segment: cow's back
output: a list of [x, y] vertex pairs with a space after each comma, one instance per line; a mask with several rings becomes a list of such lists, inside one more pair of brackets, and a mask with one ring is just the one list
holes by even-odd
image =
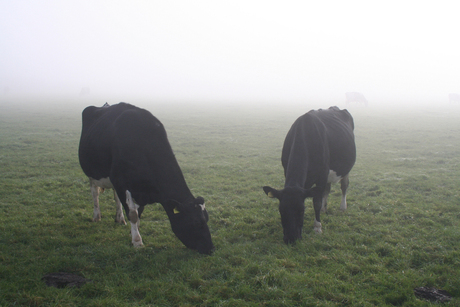
[[285, 186], [305, 186], [309, 187], [314, 183], [327, 175], [326, 169], [329, 163], [328, 149], [328, 145], [326, 141], [326, 130], [324, 124], [318, 117], [315, 111], [310, 111], [297, 119], [293, 124], [287, 134], [283, 147], [281, 160], [285, 173], [286, 181]]
[[326, 110], [313, 110], [299, 117], [294, 123], [288, 133], [285, 140], [282, 153], [282, 164], [285, 170], [286, 182], [286, 186], [302, 185], [303, 182], [305, 188], [309, 188], [314, 184], [325, 180], [328, 174], [330, 169], [334, 170], [338, 176], [343, 176], [349, 173], [355, 163], [356, 155], [356, 151], [353, 132], [354, 128], [353, 118], [347, 110], [341, 110], [336, 107], [332, 107]]
[[79, 159], [82, 169], [87, 176], [95, 179], [108, 178], [112, 161], [112, 145], [115, 139], [114, 132], [114, 123], [117, 119], [124, 111], [132, 109], [138, 109], [137, 107], [124, 103], [120, 103], [109, 107], [97, 107], [91, 106], [84, 109], [82, 113], [82, 130], [79, 147]]
[[330, 164], [330, 168], [337, 172], [338, 176], [343, 176], [349, 173], [355, 163], [356, 157], [356, 150], [354, 138], [354, 122], [352, 116], [346, 109], [341, 110], [336, 107], [332, 107], [328, 109], [316, 111], [318, 116], [324, 124], [328, 141]]

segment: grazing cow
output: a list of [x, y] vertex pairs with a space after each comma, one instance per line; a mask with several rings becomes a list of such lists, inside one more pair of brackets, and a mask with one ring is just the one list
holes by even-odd
[[460, 103], [460, 94], [456, 93], [451, 93], [447, 96], [449, 97], [449, 102], [452, 103]]
[[189, 189], [168, 141], [165, 129], [161, 122], [146, 110], [125, 103], [121, 103], [111, 106], [106, 103], [103, 107], [96, 107], [92, 106], [85, 108], [82, 114], [82, 131], [79, 148], [79, 160], [84, 173], [89, 177], [94, 204], [94, 212], [93, 221], [101, 220], [98, 198], [100, 189], [113, 188], [117, 207], [116, 222], [125, 223], [121, 206], [123, 206], [131, 224], [132, 243], [136, 248], [143, 245], [139, 230], [139, 220], [146, 204], [155, 203], [160, 203], [166, 212], [171, 224], [172, 230], [185, 246], [205, 254], [210, 254], [214, 248], [209, 229], [207, 225], [208, 217], [203, 198], [199, 197], [195, 198]]
[[262, 187], [264, 191], [270, 198], [278, 198], [285, 243], [294, 243], [297, 239], [301, 239], [301, 235], [305, 208], [304, 204], [306, 197], [312, 197], [315, 214], [314, 229], [316, 233], [321, 233], [320, 212], [327, 210], [327, 198], [331, 188], [331, 183], [341, 181], [342, 198], [340, 207], [341, 211], [347, 209], [346, 196], [349, 180], [349, 173], [356, 161], [356, 149], [354, 139], [354, 125], [353, 118], [347, 110], [341, 110], [336, 107], [331, 107], [327, 110], [312, 110], [297, 119], [289, 130], [283, 146], [281, 159], [285, 175], [285, 182], [284, 189], [279, 190], [266, 186]]
[[368, 102], [367, 100], [362, 93], [356, 92], [347, 92], [346, 94], [345, 92], [346, 98], [346, 105], [349, 106], [352, 102], [361, 103], [365, 106], [368, 106]]
[[83, 87], [80, 92], [80, 96], [88, 96], [90, 93], [90, 88], [88, 87]]

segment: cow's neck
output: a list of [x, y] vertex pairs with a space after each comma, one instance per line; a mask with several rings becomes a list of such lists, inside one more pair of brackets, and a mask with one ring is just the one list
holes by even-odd
[[157, 184], [161, 193], [161, 202], [162, 204], [171, 199], [183, 204], [189, 202], [194, 199], [194, 198], [189, 188], [186, 183], [185, 179], [181, 170], [176, 160], [175, 159], [167, 164], [170, 166], [164, 168], [161, 172], [161, 176], [158, 177]]
[[287, 170], [286, 168], [285, 188], [288, 187], [295, 187], [304, 188], [305, 186], [306, 181], [307, 177], [307, 170], [306, 165], [299, 166], [295, 166], [289, 167], [289, 164]]
[[[188, 187], [181, 172], [180, 176], [176, 174], [175, 179], [167, 178], [171, 180], [166, 180], [160, 183], [160, 187], [162, 203], [166, 201], [171, 199], [181, 203], [185, 203], [189, 202], [194, 199], [193, 195]], [[170, 183], [167, 182], [170, 181]]]
[[307, 144], [302, 138], [301, 141], [295, 142], [291, 145], [291, 147], [285, 168], [285, 187], [297, 187], [304, 188], [306, 182], [309, 164], [309, 161]]

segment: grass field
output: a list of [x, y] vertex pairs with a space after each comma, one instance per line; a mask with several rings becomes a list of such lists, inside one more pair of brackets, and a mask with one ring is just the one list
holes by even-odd
[[[129, 227], [114, 223], [115, 208], [111, 191], [101, 195], [102, 222], [92, 223], [92, 202], [88, 182], [80, 168], [77, 155], [83, 105], [67, 103], [43, 105], [0, 104], [0, 306], [387, 306], [431, 306], [429, 302], [415, 298], [413, 288], [427, 286], [447, 290], [454, 298], [443, 306], [460, 306], [460, 107], [382, 108], [349, 108], [354, 117], [358, 158], [351, 175], [347, 211], [339, 212], [340, 188], [334, 185], [329, 200], [329, 213], [322, 215], [323, 235], [313, 233], [313, 211], [311, 200], [307, 200], [303, 239], [293, 247], [284, 244], [277, 202], [266, 197], [261, 188], [265, 185], [282, 188], [284, 181], [280, 158], [284, 138], [293, 121], [312, 107], [296, 105], [201, 105], [197, 104], [149, 105], [130, 101], [149, 110], [162, 121], [188, 184], [195, 196], [204, 196], [210, 217], [209, 224], [216, 250], [212, 256], [204, 256], [185, 248], [172, 232], [166, 215], [159, 204], [149, 205], [143, 213], [140, 231], [146, 247], [139, 249], [132, 248]], [[52, 272], [74, 273], [93, 281], [79, 288], [55, 288], [46, 286], [41, 277]]]

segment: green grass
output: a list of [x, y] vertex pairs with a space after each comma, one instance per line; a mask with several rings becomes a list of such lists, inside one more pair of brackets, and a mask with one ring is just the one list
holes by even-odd
[[[388, 110], [376, 108], [352, 108], [358, 153], [357, 162], [351, 173], [347, 212], [339, 212], [340, 185], [333, 186], [329, 202], [329, 213], [322, 215], [323, 235], [313, 233], [313, 211], [311, 200], [307, 200], [303, 238], [295, 247], [284, 245], [277, 202], [266, 197], [261, 188], [265, 185], [282, 188], [284, 181], [280, 158], [284, 138], [293, 121], [312, 107], [296, 105], [151, 105], [136, 103], [148, 109], [164, 123], [173, 149], [192, 192], [205, 198], [210, 218], [209, 224], [216, 250], [212, 256], [204, 256], [185, 248], [173, 234], [165, 213], [159, 204], [149, 205], [143, 213], [140, 230], [145, 248], [133, 249], [128, 227], [114, 223], [115, 208], [110, 190], [101, 195], [102, 222], [92, 223], [92, 203], [88, 182], [80, 168], [77, 155], [83, 105], [74, 104], [24, 105], [0, 104], [0, 306], [359, 306], [430, 306], [431, 303], [417, 299], [412, 292], [415, 287], [430, 286], [449, 291], [455, 298], [444, 306], [459, 306], [460, 297], [460, 108], [442, 109], [427, 108]], [[58, 289], [46, 286], [40, 278], [46, 274], [59, 271], [75, 273], [93, 281], [80, 288]]]

